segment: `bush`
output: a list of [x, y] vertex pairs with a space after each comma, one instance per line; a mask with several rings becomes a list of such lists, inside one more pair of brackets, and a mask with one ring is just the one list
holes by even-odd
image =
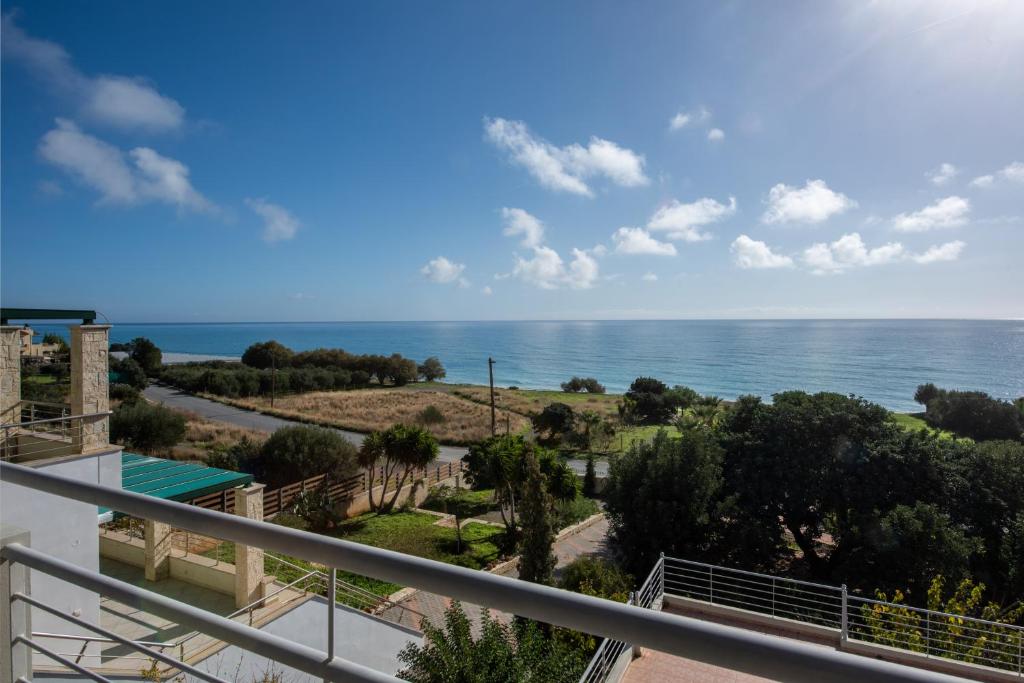
[[157, 376], [161, 370], [162, 364], [162, 355], [161, 351], [153, 342], [146, 338], [142, 337], [137, 337], [130, 343], [131, 349], [130, 354], [130, 358], [139, 364], [148, 376]]
[[128, 385], [139, 390], [145, 389], [148, 385], [148, 381], [146, 373], [140, 364], [131, 358], [127, 358], [120, 360], [112, 357], [109, 361], [109, 368], [116, 376], [116, 382], [121, 384]]
[[440, 360], [436, 357], [431, 356], [424, 361], [418, 368], [418, 374], [429, 382], [442, 379], [446, 376], [446, 371]]
[[[924, 418], [931, 426], [952, 431], [959, 435], [979, 441], [1007, 439], [1016, 440], [1024, 439], [1024, 416], [1012, 403], [996, 399], [983, 392], [967, 391], [949, 391], [937, 389], [937, 393], [928, 402]], [[929, 385], [923, 385], [919, 391]]]
[[578, 523], [600, 512], [600, 507], [594, 499], [583, 496], [578, 496], [571, 500], [557, 501], [555, 505], [555, 527], [560, 530]]
[[574, 376], [567, 382], [562, 383], [561, 387], [564, 392], [575, 393], [583, 391], [588, 393], [601, 394], [605, 393], [606, 389], [594, 378], [583, 378]]
[[932, 383], [918, 385], [914, 395], [914, 401], [926, 407], [930, 401], [938, 397], [943, 392]]
[[446, 419], [442, 412], [435, 405], [428, 405], [418, 414], [416, 419], [419, 424], [426, 425], [434, 425], [444, 423]]
[[185, 437], [185, 420], [184, 416], [162, 406], [140, 402], [122, 403], [113, 413], [110, 420], [111, 439], [116, 442], [144, 452], [153, 452], [170, 449]]
[[535, 430], [539, 433], [547, 433], [551, 439], [572, 431], [575, 425], [575, 415], [571, 407], [563, 403], [552, 403], [545, 407], [541, 413], [532, 417], [531, 421]]
[[128, 384], [115, 383], [110, 385], [109, 392], [109, 396], [110, 400], [131, 403], [141, 399], [141, 394], [138, 389]]
[[302, 426], [292, 426], [278, 429], [261, 447], [259, 456], [252, 465], [252, 473], [257, 480], [273, 489], [321, 474], [341, 479], [356, 472], [356, 447], [334, 431], [318, 427]]
[[625, 602], [633, 585], [633, 578], [617, 566], [600, 558], [592, 557], [580, 557], [565, 567], [558, 587], [563, 589], [582, 594], [614, 600], [618, 602]]

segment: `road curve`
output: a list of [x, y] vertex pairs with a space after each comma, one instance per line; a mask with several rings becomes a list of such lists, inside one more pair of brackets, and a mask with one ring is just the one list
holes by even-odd
[[[208, 420], [223, 422], [244, 428], [268, 432], [273, 432], [282, 427], [291, 426], [301, 423], [228, 405], [193, 395], [173, 387], [159, 384], [152, 384], [142, 392], [148, 400], [174, 408], [193, 412]], [[466, 447], [454, 446], [441, 446], [438, 459], [443, 462], [452, 462], [460, 460], [467, 452]], [[333, 429], [357, 447], [361, 444], [365, 435], [361, 433], [345, 430]], [[567, 462], [577, 474], [582, 475], [585, 471], [585, 460], [574, 459]], [[597, 475], [602, 477], [607, 475], [607, 463], [599, 460], [596, 464]]]

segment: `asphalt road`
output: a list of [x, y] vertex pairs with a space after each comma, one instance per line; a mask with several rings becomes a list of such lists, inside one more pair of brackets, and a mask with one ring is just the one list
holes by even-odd
[[[168, 386], [152, 384], [143, 391], [146, 399], [172, 407], [193, 412], [207, 419], [227, 423], [244, 428], [272, 432], [282, 427], [298, 424], [297, 422], [223, 404], [196, 396]], [[439, 460], [443, 462], [452, 462], [460, 460], [467, 452], [466, 447], [450, 446], [440, 446]], [[357, 432], [335, 429], [342, 436], [357, 446], [361, 444], [365, 435]], [[585, 460], [574, 459], [567, 462], [577, 474], [582, 475], [585, 471]], [[598, 461], [596, 465], [596, 472], [599, 477], [607, 476], [608, 462]]]

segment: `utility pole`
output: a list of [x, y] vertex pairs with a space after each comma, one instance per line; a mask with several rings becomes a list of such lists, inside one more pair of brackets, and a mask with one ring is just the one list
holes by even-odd
[[489, 372], [490, 393], [491, 411], [491, 427], [492, 437], [496, 435], [496, 418], [495, 401], [494, 384], [493, 367], [495, 363], [494, 358], [490, 357], [488, 358]]

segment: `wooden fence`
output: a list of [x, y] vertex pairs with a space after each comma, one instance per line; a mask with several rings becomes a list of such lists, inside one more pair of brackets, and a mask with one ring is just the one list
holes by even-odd
[[[328, 475], [322, 474], [272, 490], [263, 490], [263, 509], [264, 519], [270, 519], [288, 508], [299, 494], [308, 490], [314, 490], [323, 485], [328, 479]], [[328, 491], [332, 499], [337, 502], [348, 500], [367, 492], [371, 487], [369, 469], [347, 478], [329, 482]], [[407, 485], [422, 479], [428, 487], [462, 473], [465, 469], [462, 461], [441, 463], [416, 470], [407, 481]], [[226, 490], [193, 499], [188, 503], [205, 508], [234, 514], [234, 496], [230, 490]], [[382, 485], [384, 475], [383, 468], [377, 467], [373, 474], [371, 485], [375, 488]], [[389, 481], [389, 488], [396, 486], [401, 478], [401, 472], [394, 472]]]

